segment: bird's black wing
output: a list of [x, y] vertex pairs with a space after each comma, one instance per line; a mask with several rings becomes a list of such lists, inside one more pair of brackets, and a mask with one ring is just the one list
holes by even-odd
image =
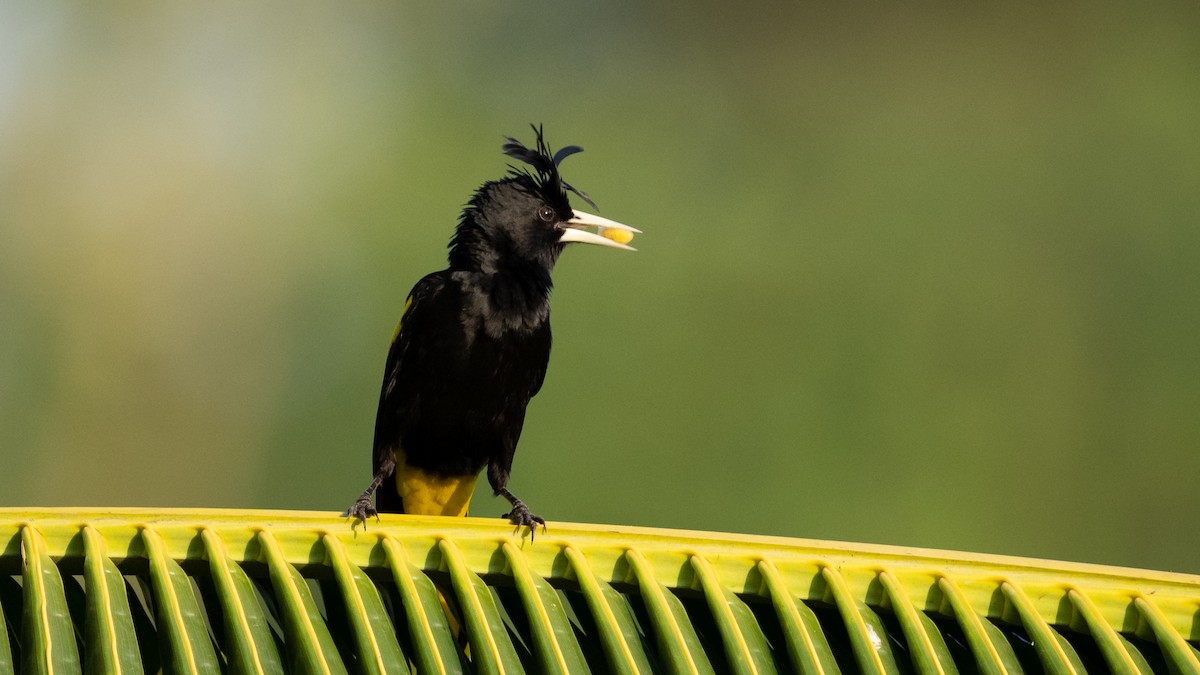
[[[381, 463], [398, 444], [418, 402], [420, 394], [419, 384], [428, 374], [424, 372], [430, 365], [426, 359], [431, 344], [435, 344], [439, 338], [441, 319], [438, 305], [445, 283], [444, 273], [438, 272], [426, 276], [415, 285], [408, 297], [389, 349], [381, 389], [375, 429], [372, 473], [377, 474]], [[402, 503], [394, 481], [386, 480], [377, 490], [377, 509], [381, 512], [402, 512]]]

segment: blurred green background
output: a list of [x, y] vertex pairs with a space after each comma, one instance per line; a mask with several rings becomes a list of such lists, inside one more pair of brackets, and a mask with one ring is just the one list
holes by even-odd
[[[342, 511], [369, 480], [370, 439], [385, 351], [407, 291], [421, 275], [444, 266], [446, 241], [470, 192], [505, 171], [501, 134], [531, 139], [528, 122], [544, 122], [550, 143], [587, 148], [563, 167], [566, 178], [591, 194], [605, 215], [644, 229], [636, 254], [580, 246], [567, 251], [556, 270], [555, 348], [545, 389], [532, 404], [510, 486], [548, 519], [760, 533], [1029, 555], [1200, 572], [1193, 526], [1200, 514], [1200, 7], [1190, 3], [924, 3], [906, 8], [774, 3], [440, 3], [95, 5], [19, 2], [0, 6], [0, 503], [7, 505], [130, 505], [258, 507]], [[481, 489], [472, 513], [498, 516], [506, 506]]]

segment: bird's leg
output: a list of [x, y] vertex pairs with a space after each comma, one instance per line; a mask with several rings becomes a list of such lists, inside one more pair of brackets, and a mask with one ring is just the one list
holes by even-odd
[[547, 524], [543, 518], [530, 512], [526, 504], [514, 495], [505, 487], [495, 488], [495, 493], [507, 499], [512, 506], [511, 511], [501, 516], [508, 518], [514, 525], [531, 527], [531, 542], [536, 532], [537, 525], [541, 525], [545, 532]]
[[367, 518], [373, 516], [378, 520], [378, 513], [372, 503], [372, 498], [375, 492], [385, 480], [393, 474], [395, 467], [395, 459], [389, 452], [381, 463], [377, 472], [370, 484], [353, 505], [343, 513], [342, 517], [352, 517], [361, 522], [365, 531]]

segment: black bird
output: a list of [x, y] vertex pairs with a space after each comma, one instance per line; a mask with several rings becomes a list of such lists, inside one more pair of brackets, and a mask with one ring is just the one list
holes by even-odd
[[[534, 127], [537, 138], [534, 150], [508, 137], [503, 153], [530, 165], [481, 186], [467, 204], [449, 245], [449, 268], [424, 276], [410, 292], [388, 353], [375, 426], [373, 461], [374, 480], [345, 514], [363, 522], [380, 512], [465, 516], [479, 472], [486, 466], [491, 490], [510, 501], [511, 509], [505, 516], [518, 526], [545, 526], [545, 522], [507, 489], [511, 465], [530, 399], [540, 391], [547, 368], [551, 345], [550, 312], [551, 272], [566, 243], [587, 243], [631, 250], [626, 244], [638, 229], [571, 209], [568, 190], [595, 207], [587, 196], [562, 180], [557, 168], [564, 158], [583, 149], [571, 145], [551, 154], [540, 127]], [[377, 506], [372, 508], [371, 497], [377, 491]]]

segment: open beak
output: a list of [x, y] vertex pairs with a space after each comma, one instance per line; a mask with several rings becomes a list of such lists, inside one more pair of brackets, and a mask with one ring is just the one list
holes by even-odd
[[[640, 230], [602, 217], [574, 210], [572, 218], [562, 223], [565, 227], [559, 239], [559, 243], [587, 243], [633, 251], [637, 250], [626, 244], [632, 239], [634, 234], [641, 234]], [[583, 228], [593, 227], [597, 228], [596, 234]]]

